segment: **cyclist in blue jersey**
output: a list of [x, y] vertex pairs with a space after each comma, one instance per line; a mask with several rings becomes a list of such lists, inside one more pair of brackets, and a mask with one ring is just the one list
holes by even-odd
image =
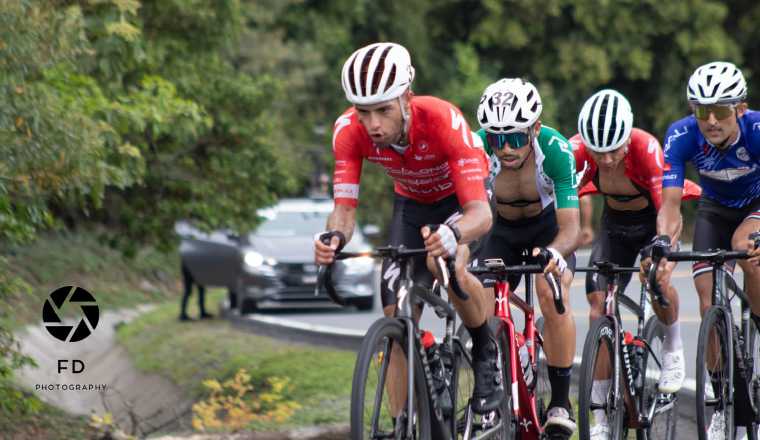
[[[734, 64], [726, 62], [712, 62], [696, 69], [688, 81], [687, 96], [693, 114], [671, 124], [667, 131], [664, 148], [665, 168], [663, 179], [662, 206], [658, 214], [657, 227], [658, 234], [667, 236], [675, 248], [680, 220], [680, 208], [686, 162], [691, 162], [698, 171], [703, 192], [697, 209], [693, 247], [696, 252], [719, 248], [754, 252], [753, 258], [739, 262], [746, 280], [746, 290], [751, 303], [752, 319], [760, 325], [760, 252], [754, 250], [748, 235], [760, 229], [760, 112], [749, 110], [746, 103], [747, 89], [743, 74]], [[694, 264], [692, 271], [700, 302], [700, 311], [703, 315], [711, 304], [712, 273], [707, 263], [699, 262]], [[720, 438], [711, 433], [723, 432], [723, 412], [715, 412], [707, 438]], [[662, 259], [657, 280], [669, 282], [675, 264]]]

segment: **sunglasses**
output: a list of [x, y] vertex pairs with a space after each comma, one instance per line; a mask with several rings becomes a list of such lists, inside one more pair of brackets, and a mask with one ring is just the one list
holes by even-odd
[[723, 120], [733, 115], [735, 106], [731, 104], [725, 105], [714, 104], [712, 105], [694, 105], [693, 110], [695, 117], [700, 120], [705, 121], [709, 119], [711, 112], [717, 120]]
[[513, 149], [519, 149], [529, 144], [529, 136], [527, 132], [513, 132], [515, 133], [502, 134], [486, 133], [486, 139], [489, 146], [490, 147], [495, 150], [501, 150], [507, 143]]

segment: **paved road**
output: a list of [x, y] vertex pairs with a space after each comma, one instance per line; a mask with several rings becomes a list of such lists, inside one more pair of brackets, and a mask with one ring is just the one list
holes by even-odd
[[[339, 332], [348, 335], [363, 335], [371, 324], [382, 315], [378, 299], [375, 309], [370, 312], [360, 312], [353, 310], [340, 310], [332, 308], [304, 311], [271, 311], [263, 315], [251, 315], [251, 319], [266, 320], [274, 320], [314, 329]], [[695, 388], [694, 372], [700, 319], [698, 301], [693, 286], [689, 263], [680, 263], [676, 268], [673, 279], [674, 284], [680, 295], [680, 312], [681, 330], [685, 348], [687, 375], [685, 390], [693, 392]], [[585, 274], [577, 274], [571, 288], [571, 309], [576, 321], [576, 360], [580, 361], [585, 336], [588, 329], [588, 306], [585, 296]], [[679, 424], [679, 437], [684, 438], [690, 434], [696, 435], [693, 419], [693, 400], [684, 395], [680, 411], [685, 423]], [[422, 318], [421, 327], [428, 329], [439, 335], [443, 332], [441, 321], [429, 310]], [[625, 292], [638, 300], [641, 286], [636, 275]], [[625, 327], [635, 332], [636, 321], [632, 314], [624, 313], [623, 318]], [[578, 266], [586, 266], [588, 262], [589, 250], [581, 250], [578, 255]], [[739, 271], [737, 278], [741, 286], [742, 277]], [[523, 288], [518, 288], [517, 293], [523, 293]]]

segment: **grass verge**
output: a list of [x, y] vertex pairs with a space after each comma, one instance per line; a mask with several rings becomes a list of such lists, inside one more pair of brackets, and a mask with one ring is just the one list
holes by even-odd
[[[317, 348], [305, 345], [285, 344], [281, 341], [239, 331], [223, 320], [184, 322], [177, 321], [177, 307], [174, 303], [164, 305], [120, 328], [117, 335], [118, 339], [127, 349], [138, 368], [168, 377], [198, 401], [208, 395], [201, 382], [207, 379], [216, 379], [221, 382], [232, 378], [239, 369], [247, 369], [255, 391], [267, 388], [267, 380], [273, 377], [286, 378], [291, 386], [282, 391], [283, 398], [300, 404], [300, 408], [285, 422], [258, 420], [250, 424], [248, 428], [262, 430], [282, 429], [348, 421], [351, 382], [355, 356], [353, 352]], [[222, 291], [212, 291], [208, 299], [214, 309], [223, 295]]]

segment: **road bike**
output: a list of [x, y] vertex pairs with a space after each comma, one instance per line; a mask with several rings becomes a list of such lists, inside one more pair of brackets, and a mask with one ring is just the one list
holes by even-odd
[[[358, 354], [353, 375], [350, 418], [352, 440], [375, 439], [462, 439], [466, 440], [486, 438], [505, 439], [503, 422], [498, 410], [472, 419], [469, 399], [474, 385], [474, 376], [471, 356], [455, 332], [457, 315], [449, 303], [442, 298], [441, 291], [447, 291], [449, 275], [453, 262], [436, 261], [445, 281], [431, 289], [416, 285], [412, 279], [414, 257], [426, 255], [425, 249], [408, 249], [403, 246], [386, 246], [364, 253], [337, 252], [335, 260], [359, 257], [389, 258], [400, 268], [395, 316], [379, 318], [367, 331]], [[441, 343], [426, 349], [422, 334], [415, 318], [420, 303], [428, 304], [444, 322], [444, 336]], [[336, 292], [332, 282], [331, 266], [322, 266], [319, 271], [318, 286], [323, 286], [332, 300], [339, 304], [347, 304]], [[391, 383], [389, 376], [393, 357], [401, 359], [396, 365], [403, 365], [392, 376], [403, 385]], [[468, 296], [460, 291], [464, 300]]]
[[[495, 278], [494, 287], [496, 306], [490, 325], [494, 327], [506, 396], [503, 412], [510, 416], [504, 420], [503, 438], [529, 440], [543, 438], [543, 425], [550, 396], [550, 389], [541, 333], [543, 329], [543, 318], [536, 319], [533, 301], [533, 282], [531, 274], [543, 273], [545, 265], [548, 261], [548, 254], [543, 250], [538, 259], [540, 264], [527, 264], [508, 266], [500, 259], [485, 259], [483, 265], [467, 268], [473, 275], [488, 275]], [[546, 278], [551, 288], [557, 313], [564, 313], [565, 309], [558, 284], [552, 274], [545, 274]], [[513, 274], [525, 274], [525, 299], [521, 298], [511, 290], [507, 278]], [[514, 306], [521, 311], [524, 317], [523, 332], [517, 331], [510, 305]], [[465, 425], [476, 427], [477, 421], [469, 422], [472, 414], [468, 412]], [[460, 332], [461, 340], [469, 340], [465, 332]], [[452, 288], [458, 288], [454, 282]]]
[[[696, 412], [699, 440], [708, 439], [708, 431], [712, 431], [711, 438], [735, 439], [737, 426], [745, 426], [749, 440], [757, 440], [760, 423], [760, 362], [755, 362], [760, 348], [760, 330], [750, 318], [749, 300], [744, 290], [740, 288], [726, 266], [731, 260], [750, 258], [745, 251], [711, 250], [700, 252], [668, 252], [669, 240], [660, 239], [663, 244], [652, 248], [652, 267], [649, 274], [650, 284], [654, 285], [659, 260], [666, 257], [668, 261], [700, 261], [709, 263], [712, 269], [713, 281], [711, 300], [712, 304], [703, 315], [699, 330], [696, 372]], [[738, 326], [731, 305], [733, 298], [740, 299]], [[749, 236], [756, 248], [760, 246], [760, 231]]]
[[[642, 286], [638, 303], [626, 295], [620, 287], [623, 274], [640, 272], [639, 267], [623, 267], [607, 261], [594, 261], [592, 267], [578, 267], [575, 272], [593, 272], [606, 277], [605, 314], [591, 323], [584, 343], [579, 382], [579, 432], [581, 440], [589, 440], [592, 426], [605, 420], [609, 428], [610, 440], [627, 439], [629, 430], [634, 429], [638, 440], [671, 440], [676, 438], [677, 398], [676, 394], [665, 394], [658, 391], [662, 351], [663, 327], [655, 315], [646, 318], [646, 312], [648, 297], [646, 284]], [[635, 335], [624, 329], [620, 311], [621, 304], [635, 316], [637, 323]], [[668, 302], [658, 289], [654, 296], [661, 306], [668, 307]], [[600, 386], [606, 382], [610, 386]], [[595, 390], [595, 381], [599, 389]]]

